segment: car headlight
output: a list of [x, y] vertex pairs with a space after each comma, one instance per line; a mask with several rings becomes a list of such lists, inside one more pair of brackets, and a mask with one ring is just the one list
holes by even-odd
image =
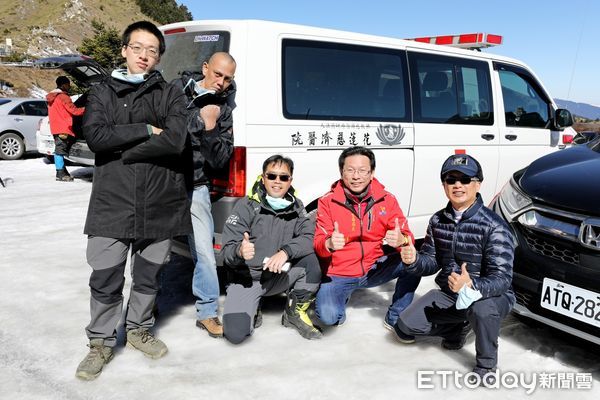
[[505, 185], [500, 194], [500, 202], [503, 210], [510, 218], [512, 220], [516, 213], [531, 205], [532, 203], [531, 199], [523, 192], [518, 188], [517, 184], [512, 177], [509, 182]]

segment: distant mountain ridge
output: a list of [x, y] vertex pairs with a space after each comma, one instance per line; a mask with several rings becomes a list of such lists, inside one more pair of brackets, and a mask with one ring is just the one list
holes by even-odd
[[571, 101], [559, 99], [553, 99], [559, 107], [568, 109], [572, 114], [578, 116], [594, 120], [600, 119], [600, 107], [584, 103], [579, 103]]

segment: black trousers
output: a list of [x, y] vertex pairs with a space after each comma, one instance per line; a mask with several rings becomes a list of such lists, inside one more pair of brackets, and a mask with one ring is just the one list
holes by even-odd
[[417, 336], [439, 336], [452, 339], [451, 335], [456, 333], [467, 320], [471, 326], [476, 336], [476, 357], [477, 367], [491, 369], [497, 366], [498, 340], [501, 323], [511, 310], [513, 305], [511, 297], [505, 294], [498, 296], [481, 299], [471, 304], [467, 309], [457, 310], [455, 306], [456, 301], [454, 297], [440, 290], [434, 289], [412, 302], [410, 306], [401, 313], [396, 326], [405, 334]]

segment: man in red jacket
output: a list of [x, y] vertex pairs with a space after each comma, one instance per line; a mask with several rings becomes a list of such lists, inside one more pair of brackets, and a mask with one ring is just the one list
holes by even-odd
[[346, 305], [355, 289], [374, 287], [397, 278], [394, 295], [384, 320], [384, 326], [391, 330], [401, 312], [411, 303], [420, 278], [406, 274], [405, 267], [400, 258], [400, 247], [414, 242], [414, 238], [408, 226], [407, 221], [395, 197], [384, 189], [383, 185], [374, 177], [375, 167], [375, 157], [372, 151], [365, 147], [349, 147], [343, 151], [338, 160], [341, 179], [334, 183], [330, 191], [319, 200], [314, 244], [316, 253], [326, 267], [324, 280], [316, 297], [316, 314], [325, 325], [343, 324], [346, 317]]
[[79, 108], [74, 105], [68, 93], [70, 89], [70, 80], [65, 76], [59, 76], [56, 80], [57, 88], [50, 92], [46, 97], [48, 105], [48, 113], [50, 125], [50, 129], [55, 141], [55, 153], [54, 157], [56, 170], [56, 181], [73, 181], [64, 164], [64, 156], [68, 155], [69, 150], [75, 139], [75, 134], [73, 131], [73, 116], [79, 116], [83, 115], [85, 109], [83, 107]]

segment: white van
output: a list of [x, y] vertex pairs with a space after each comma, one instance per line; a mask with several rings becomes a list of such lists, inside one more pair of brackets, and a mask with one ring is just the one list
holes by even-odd
[[163, 26], [167, 48], [159, 66], [166, 80], [176, 79], [184, 71], [201, 71], [201, 65], [214, 51], [228, 51], [237, 61], [234, 119], [234, 153], [227, 176], [215, 181], [213, 211], [215, 218], [216, 248], [219, 248], [221, 228], [235, 201], [248, 193], [266, 158], [276, 152], [290, 157], [295, 161], [294, 186], [309, 211], [315, 210], [318, 198], [339, 178], [337, 159], [343, 148], [354, 145], [366, 146], [375, 152], [377, 164], [375, 175], [398, 199], [417, 238], [423, 238], [430, 215], [446, 204], [439, 176], [441, 164], [449, 155], [459, 152], [471, 154], [481, 162], [485, 178], [482, 188], [483, 201], [489, 201], [514, 172], [540, 156], [557, 149], [561, 139], [560, 130], [573, 122], [568, 110], [559, 110], [535, 74], [523, 62], [486, 53], [412, 41], [304, 26], [254, 20], [185, 21]]

